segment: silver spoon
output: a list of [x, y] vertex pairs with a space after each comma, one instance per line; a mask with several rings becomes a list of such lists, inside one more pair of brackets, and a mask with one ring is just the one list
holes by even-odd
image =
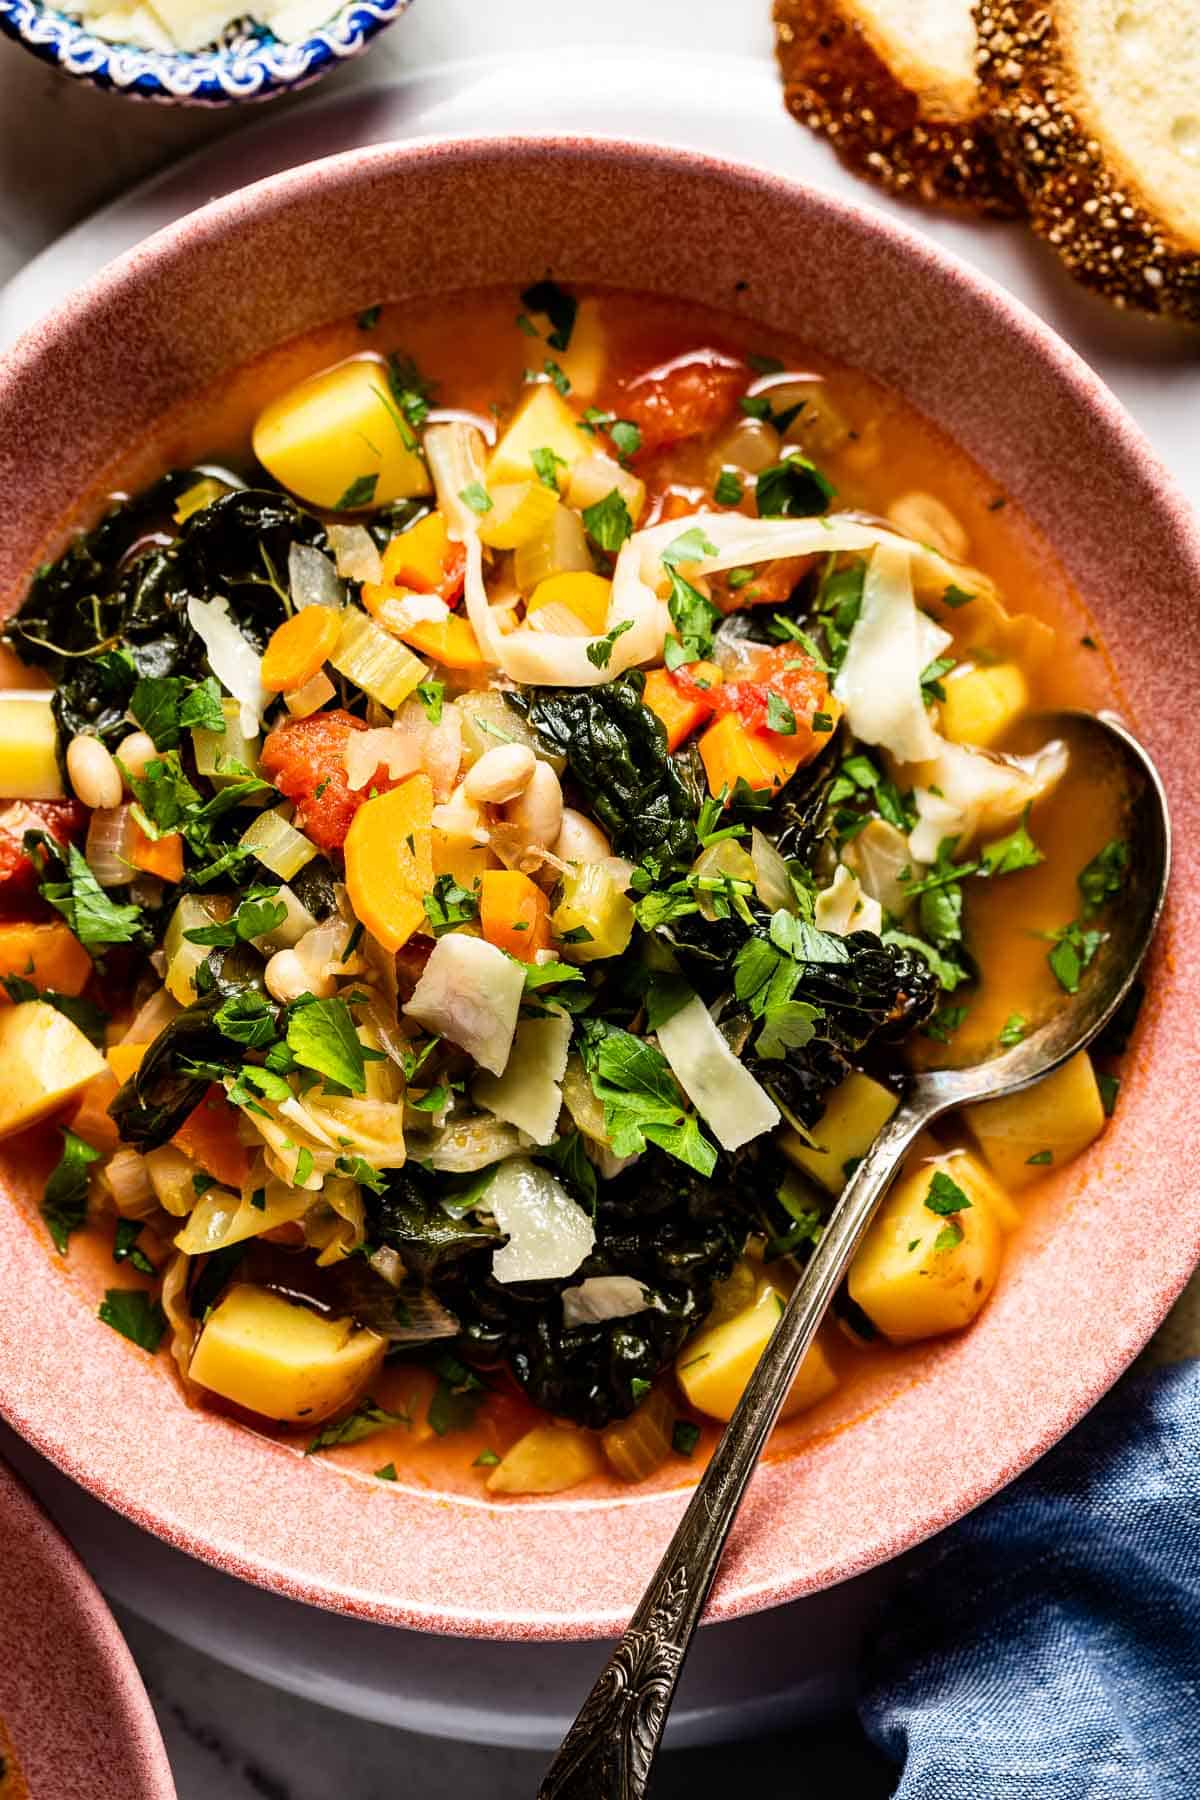
[[1106, 922], [1108, 934], [1075, 995], [1019, 1044], [973, 1067], [919, 1073], [909, 1081], [904, 1099], [844, 1188], [816, 1250], [809, 1261], [627, 1629], [608, 1660], [539, 1788], [539, 1800], [642, 1800], [680, 1674], [741, 1500], [797, 1370], [892, 1177], [919, 1133], [941, 1115], [975, 1101], [1013, 1094], [1053, 1071], [1090, 1042], [1113, 1016], [1132, 985], [1162, 911], [1170, 864], [1170, 832], [1164, 788], [1147, 753], [1113, 715], [1063, 712], [1041, 720], [1049, 733], [1072, 739], [1074, 752], [1090, 768], [1109, 766], [1126, 796], [1124, 835], [1131, 849], [1126, 883]]

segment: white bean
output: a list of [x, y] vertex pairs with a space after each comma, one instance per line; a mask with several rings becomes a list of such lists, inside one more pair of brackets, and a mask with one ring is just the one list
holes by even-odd
[[465, 797], [476, 804], [501, 804], [513, 800], [527, 788], [535, 772], [536, 760], [534, 752], [523, 744], [497, 745], [487, 750], [469, 770], [462, 784]]
[[940, 499], [929, 493], [915, 491], [903, 495], [889, 506], [887, 516], [901, 531], [953, 559], [963, 560], [971, 545], [967, 532], [955, 515]]
[[143, 778], [149, 763], [159, 759], [159, 753], [151, 737], [145, 731], [136, 731], [129, 734], [121, 743], [116, 752], [116, 760], [135, 779]]
[[281, 1003], [287, 1003], [312, 990], [309, 971], [293, 949], [288, 948], [276, 952], [267, 962], [264, 974], [265, 985], [273, 998]]
[[612, 853], [610, 841], [602, 830], [588, 818], [574, 809], [564, 807], [559, 835], [553, 846], [553, 853], [564, 861], [592, 863], [610, 857]]
[[115, 808], [121, 803], [123, 792], [121, 777], [112, 755], [98, 739], [86, 734], [79, 734], [71, 740], [66, 753], [67, 771], [76, 796], [85, 805], [94, 810]]
[[547, 763], [538, 761], [528, 784], [520, 795], [505, 806], [504, 815], [507, 821], [517, 826], [541, 849], [548, 849], [560, 835], [564, 812], [561, 786], [557, 775]]

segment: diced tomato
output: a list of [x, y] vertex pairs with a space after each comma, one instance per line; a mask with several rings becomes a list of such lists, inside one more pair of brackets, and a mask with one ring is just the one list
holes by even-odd
[[75, 799], [42, 801], [17, 800], [0, 803], [0, 907], [6, 910], [27, 901], [36, 889], [36, 872], [23, 844], [24, 833], [30, 830], [43, 830], [61, 844], [81, 842], [86, 831], [88, 815], [86, 808]]
[[341, 708], [285, 721], [268, 735], [261, 754], [261, 769], [282, 794], [296, 804], [295, 824], [323, 851], [340, 850], [357, 810], [372, 792], [381, 793], [396, 785], [383, 764], [361, 789], [351, 791], [342, 757], [349, 734], [368, 729], [363, 722]]
[[[812, 718], [822, 713], [835, 721], [840, 709], [830, 695], [826, 676], [797, 644], [787, 644], [755, 651], [747, 663], [746, 678], [696, 690], [687, 664], [675, 671], [675, 680], [684, 692], [693, 692], [718, 716], [734, 712], [748, 730], [763, 732], [770, 738], [812, 736], [820, 741], [828, 741], [828, 732], [813, 731]], [[779, 733], [768, 728], [769, 695], [773, 693], [793, 712], [796, 733]]]
[[735, 587], [729, 586], [728, 571], [710, 578], [713, 601], [726, 613], [764, 605], [779, 607], [786, 604], [795, 588], [808, 570], [819, 559], [814, 555], [775, 559], [754, 570], [753, 578]]
[[743, 364], [718, 352], [709, 350], [685, 356], [646, 372], [625, 384], [615, 409], [639, 426], [642, 438], [639, 456], [650, 454], [662, 447], [711, 434], [730, 418], [748, 379]]

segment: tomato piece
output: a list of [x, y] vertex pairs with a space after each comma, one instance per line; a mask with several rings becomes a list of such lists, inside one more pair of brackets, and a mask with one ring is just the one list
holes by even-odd
[[[746, 664], [746, 678], [700, 690], [700, 695], [716, 716], [734, 713], [748, 730], [762, 732], [772, 739], [810, 735], [827, 741], [828, 733], [812, 732], [812, 716], [821, 712], [835, 719], [841, 709], [831, 698], [826, 677], [817, 664], [794, 643], [754, 650]], [[768, 727], [771, 693], [792, 710], [796, 725], [796, 733], [778, 733]], [[674, 673], [677, 682], [688, 692], [693, 688], [686, 664]]]
[[282, 795], [296, 803], [295, 824], [323, 851], [341, 850], [356, 812], [373, 791], [380, 794], [396, 785], [383, 764], [359, 790], [351, 790], [342, 757], [349, 734], [368, 729], [363, 722], [341, 708], [286, 720], [268, 734], [260, 758], [261, 768]]
[[646, 372], [625, 384], [615, 409], [638, 426], [643, 437], [638, 455], [643, 456], [669, 445], [711, 434], [731, 417], [748, 378], [743, 364], [718, 352], [709, 350], [685, 356]]
[[16, 800], [0, 803], [0, 907], [6, 909], [15, 904], [22, 904], [36, 891], [37, 877], [33, 864], [25, 850], [23, 840], [26, 831], [43, 830], [61, 844], [81, 842], [86, 832], [88, 811], [81, 803], [73, 799], [41, 801]]
[[814, 555], [775, 559], [756, 569], [752, 578], [735, 587], [729, 587], [728, 570], [710, 578], [713, 601], [726, 613], [766, 605], [785, 606], [801, 579], [820, 558]]

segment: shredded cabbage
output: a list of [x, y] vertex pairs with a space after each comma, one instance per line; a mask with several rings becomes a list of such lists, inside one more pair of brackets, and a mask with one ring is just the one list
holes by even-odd
[[1030, 756], [1007, 756], [937, 739], [937, 756], [916, 770], [915, 801], [920, 821], [909, 837], [909, 848], [915, 860], [930, 863], [936, 859], [938, 847], [943, 838], [956, 837], [960, 851], [976, 838], [999, 834], [1012, 826], [1028, 806], [1051, 792], [1068, 768], [1069, 754], [1065, 743], [1055, 739]]
[[938, 741], [922, 697], [921, 672], [951, 640], [949, 635], [915, 607], [910, 570], [911, 546], [880, 542], [872, 554], [865, 574], [861, 612], [852, 630], [833, 692], [843, 705], [850, 729], [860, 741], [885, 748], [903, 762], [919, 762], [936, 755]]
[[226, 599], [218, 597], [208, 602], [189, 595], [186, 612], [190, 623], [204, 643], [210, 666], [220, 682], [239, 703], [241, 729], [247, 737], [257, 735], [262, 714], [270, 698], [261, 680], [261, 658], [237, 627]]

